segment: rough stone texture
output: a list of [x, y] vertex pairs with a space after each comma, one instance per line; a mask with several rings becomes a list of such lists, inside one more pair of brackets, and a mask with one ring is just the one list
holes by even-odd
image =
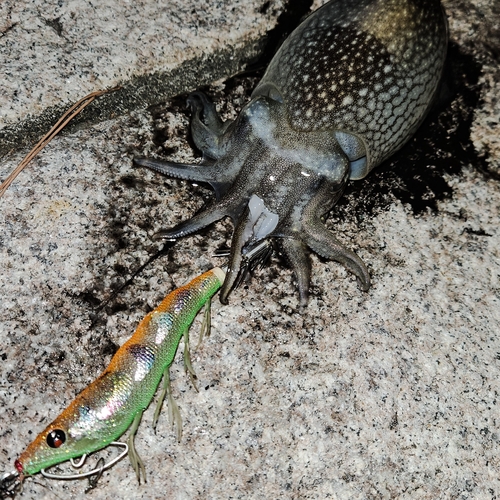
[[[476, 109], [470, 138], [486, 162], [471, 163], [459, 172], [440, 174], [451, 189], [451, 196], [436, 201], [437, 210], [417, 213], [394, 196], [385, 208], [334, 219], [332, 229], [368, 263], [374, 284], [368, 293], [360, 292], [353, 277], [337, 264], [313, 258], [312, 300], [306, 312], [297, 313], [297, 295], [291, 272], [276, 259], [231, 296], [228, 307], [213, 301], [213, 335], [192, 353], [200, 391], [194, 391], [183, 371], [180, 355], [172, 368], [174, 392], [184, 421], [182, 441], [177, 444], [164, 410], [155, 436], [150, 426], [154, 404], [145, 414], [135, 442], [148, 471], [148, 484], [139, 486], [127, 459], [105, 472], [96, 489], [85, 495], [86, 482], [56, 482], [39, 476], [26, 480], [22, 499], [76, 498], [101, 499], [343, 498], [492, 499], [500, 495], [498, 400], [500, 373], [500, 239], [498, 228], [500, 205], [498, 140], [493, 130], [500, 117], [498, 105], [498, 42], [493, 21], [495, 0], [446, 1], [452, 40], [482, 65], [480, 106]], [[193, 158], [186, 140], [188, 118], [180, 99], [172, 105], [136, 111], [56, 139], [15, 182], [0, 201], [0, 459], [1, 469], [10, 470], [17, 455], [108, 363], [117, 346], [132, 334], [136, 324], [168, 291], [223, 260], [211, 256], [231, 238], [231, 223], [223, 220], [201, 234], [181, 240], [158, 255], [163, 245], [149, 238], [157, 230], [187, 218], [212, 197], [209, 191], [132, 167], [133, 154], [167, 153], [177, 162]], [[219, 104], [226, 118], [242, 103], [251, 83], [232, 86], [230, 101]], [[17, 151], [0, 165], [0, 178], [6, 177], [25, 152]], [[225, 88], [221, 83], [211, 89], [219, 97]]]
[[76, 123], [101, 121], [125, 112], [152, 104], [237, 72], [259, 55], [264, 45], [263, 35], [274, 26], [282, 5], [282, 0], [276, 0], [266, 8], [263, 1], [248, 2], [236, 0], [229, 5], [225, 2], [209, 0], [199, 2], [171, 1], [101, 1], [97, 4], [72, 0], [53, 2], [45, 0], [23, 1], [5, 0], [0, 6], [0, 74], [2, 82], [0, 97], [0, 154], [38, 137], [74, 102], [92, 92], [121, 85], [121, 89], [92, 105], [77, 119]]

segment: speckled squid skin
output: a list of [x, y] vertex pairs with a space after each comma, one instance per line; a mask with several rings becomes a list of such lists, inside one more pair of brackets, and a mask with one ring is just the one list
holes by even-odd
[[247, 104], [235, 121], [221, 122], [212, 103], [201, 93], [192, 94], [188, 101], [194, 112], [191, 127], [194, 141], [205, 157], [201, 165], [182, 165], [167, 161], [136, 158], [135, 162], [174, 177], [210, 183], [215, 190], [217, 201], [209, 208], [173, 229], [161, 231], [156, 237], [175, 239], [196, 231], [225, 216], [231, 216], [235, 225], [231, 248], [229, 269], [219, 299], [225, 303], [238, 278], [266, 249], [266, 242], [276, 242], [293, 268], [297, 278], [302, 306], [307, 303], [310, 274], [307, 247], [326, 258], [337, 260], [356, 275], [363, 290], [369, 289], [370, 279], [366, 266], [356, 254], [342, 245], [324, 225], [321, 218], [331, 209], [342, 194], [348, 179], [361, 179], [404, 144], [423, 121], [436, 95], [444, 64], [447, 44], [447, 23], [439, 0], [332, 0], [307, 18], [281, 46]]
[[[225, 275], [221, 269], [215, 268], [196, 278], [186, 285], [171, 292], [156, 309], [151, 312], [142, 320], [133, 336], [116, 352], [106, 370], [77, 396], [72, 402], [27, 448], [15, 463], [16, 469], [22, 476], [31, 475], [51, 466], [101, 449], [117, 439], [127, 430], [138, 413], [147, 408], [164, 373], [172, 363], [180, 340], [191, 324], [199, 310], [220, 288]], [[55, 447], [48, 444], [51, 431], [62, 431], [66, 439]]]
[[434, 96], [442, 71], [446, 46], [446, 26], [439, 1], [429, 0], [389, 0], [377, 1], [337, 0], [327, 4], [298, 28], [280, 49], [270, 64], [262, 80], [254, 91], [253, 96], [264, 94], [267, 84], [285, 96], [289, 124], [293, 129], [306, 132], [325, 129], [343, 130], [355, 135], [363, 141], [367, 157], [366, 168], [356, 174], [356, 178], [364, 177], [367, 173], [402, 146], [420, 124]]

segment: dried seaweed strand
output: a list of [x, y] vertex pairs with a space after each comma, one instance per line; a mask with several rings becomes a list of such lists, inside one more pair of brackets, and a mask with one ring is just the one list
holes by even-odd
[[4, 181], [0, 186], [0, 197], [2, 197], [5, 192], [18, 175], [41, 150], [77, 115], [97, 97], [110, 92], [114, 92], [122, 87], [118, 86], [110, 89], [93, 92], [89, 94], [77, 102], [69, 109], [65, 112], [57, 122], [49, 131], [35, 146]]

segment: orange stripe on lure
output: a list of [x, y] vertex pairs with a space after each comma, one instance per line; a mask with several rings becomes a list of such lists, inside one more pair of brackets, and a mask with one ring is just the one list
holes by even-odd
[[[143, 412], [149, 405], [164, 374], [168, 384], [168, 370], [174, 359], [180, 340], [187, 332], [196, 315], [204, 305], [209, 305], [211, 297], [220, 289], [226, 274], [219, 268], [214, 268], [196, 278], [186, 285], [170, 293], [157, 308], [148, 314], [140, 323], [135, 333], [117, 352], [104, 372], [76, 397], [74, 401], [30, 444], [15, 463], [20, 482], [27, 475], [32, 475], [59, 463], [94, 452], [111, 444], [132, 426], [128, 444], [129, 455], [139, 480], [141, 470], [144, 476], [144, 467], [133, 446], [133, 439]], [[169, 391], [166, 385], [162, 398]]]

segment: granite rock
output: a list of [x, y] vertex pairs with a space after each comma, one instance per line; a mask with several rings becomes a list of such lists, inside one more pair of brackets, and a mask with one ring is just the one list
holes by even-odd
[[[183, 418], [183, 437], [179, 444], [164, 411], [155, 434], [151, 428], [154, 405], [145, 412], [135, 443], [147, 469], [148, 483], [139, 486], [127, 459], [105, 472], [95, 488], [85, 495], [86, 481], [58, 482], [36, 476], [26, 480], [21, 498], [157, 499], [294, 498], [312, 499], [433, 498], [492, 499], [500, 495], [498, 400], [500, 373], [500, 238], [498, 228], [500, 206], [498, 136], [498, 40], [494, 0], [447, 0], [445, 4], [450, 22], [452, 67], [459, 75], [480, 68], [425, 126], [425, 130], [391, 163], [351, 188], [327, 224], [368, 263], [374, 284], [367, 294], [359, 290], [353, 277], [340, 266], [313, 256], [311, 300], [306, 312], [300, 313], [293, 275], [278, 256], [231, 295], [228, 307], [213, 300], [212, 335], [191, 352], [200, 390], [194, 391], [178, 356], [172, 368], [173, 390]], [[152, 233], [185, 219], [212, 199], [211, 191], [133, 167], [134, 154], [165, 155], [177, 161], [191, 161], [194, 154], [188, 144], [188, 115], [182, 98], [151, 107], [140, 107], [97, 122], [55, 139], [18, 178], [0, 201], [0, 465], [7, 472], [23, 448], [106, 366], [119, 345], [133, 333], [136, 325], [169, 291], [224, 260], [213, 255], [230, 240], [232, 225], [226, 220], [172, 245], [151, 240]], [[94, 88], [81, 72], [67, 68], [67, 95], [56, 89], [59, 75], [54, 75], [52, 87], [43, 87], [28, 62], [18, 61], [23, 88], [35, 87], [40, 109], [29, 104], [22, 112], [10, 97], [9, 120], [20, 122], [61, 100], [67, 103]], [[247, 97], [258, 76], [215, 82], [209, 89], [224, 117], [233, 117]], [[46, 31], [58, 41], [57, 29], [41, 19], [60, 19], [63, 37], [71, 20], [72, 2], [39, 15], [30, 7], [32, 32], [20, 30], [12, 43], [23, 44]], [[152, 12], [151, 3], [122, 5], [138, 18], [116, 17], [114, 24], [96, 23], [95, 37], [103, 42], [141, 22], [138, 12]], [[224, 20], [222, 2], [208, 2], [221, 40], [235, 45], [232, 21]], [[146, 77], [158, 69], [149, 52], [137, 49], [129, 58]], [[185, 30], [191, 29], [190, 8], [169, 2], [169, 17]], [[120, 57], [99, 86], [113, 85], [114, 71], [125, 83], [137, 70], [120, 66]], [[26, 152], [21, 146], [0, 162], [0, 178], [5, 178]], [[208, 38], [195, 39], [196, 29], [189, 33], [190, 58], [197, 58]], [[412, 162], [427, 168], [407, 181], [405, 168]], [[12, 31], [21, 26], [20, 9], [12, 9]], [[281, 5], [271, 1], [268, 13], [277, 13]], [[190, 335], [195, 339], [200, 323], [197, 319]], [[111, 19], [108, 7], [98, 17]], [[446, 131], [432, 142], [434, 130]], [[174, 57], [165, 45], [165, 60]]]

